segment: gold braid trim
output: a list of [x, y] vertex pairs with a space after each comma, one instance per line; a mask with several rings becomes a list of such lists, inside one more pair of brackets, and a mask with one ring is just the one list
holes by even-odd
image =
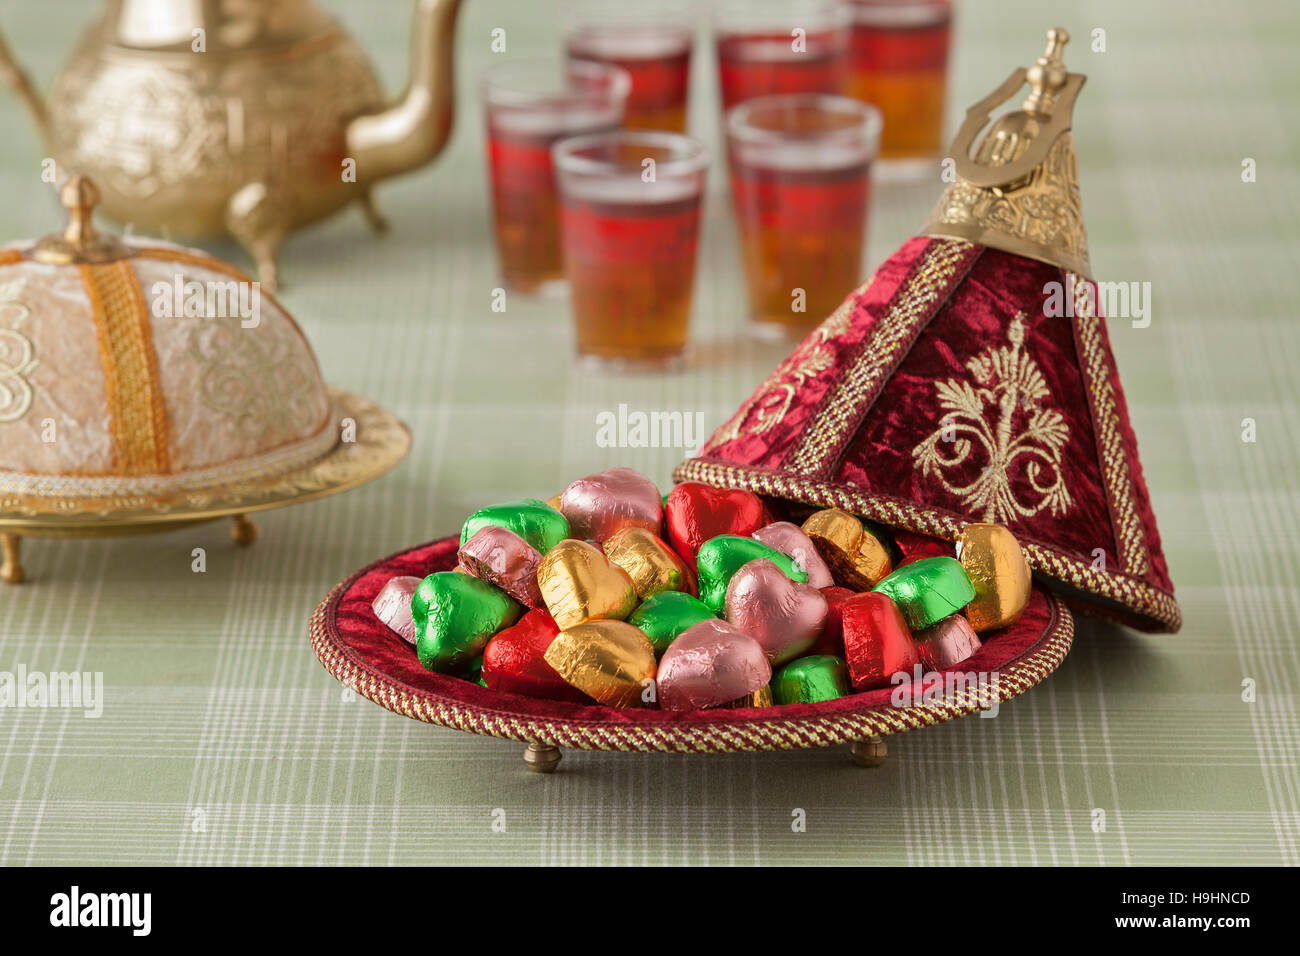
[[1086, 294], [1094, 287], [1083, 275], [1069, 274], [1067, 278], [1075, 290], [1075, 325], [1082, 354], [1083, 373], [1087, 381], [1107, 497], [1110, 503], [1121, 565], [1126, 572], [1141, 577], [1147, 570], [1147, 546], [1134, 498], [1132, 479], [1123, 447], [1115, 397], [1101, 340], [1101, 320], [1094, 309], [1095, 295]]
[[[761, 469], [693, 459], [680, 464], [673, 474], [674, 482], [693, 480], [725, 488], [736, 488], [824, 507], [840, 508], [871, 520], [953, 542], [967, 522], [948, 514], [884, 496], [867, 494], [814, 478], [773, 474]], [[1181, 612], [1172, 595], [1126, 574], [1099, 570], [1086, 562], [1038, 544], [1021, 544], [1030, 567], [1090, 594], [1112, 600], [1158, 625], [1157, 630], [1177, 631], [1181, 626]]]
[[[856, 713], [795, 718], [727, 718], [728, 711], [709, 712], [697, 722], [662, 725], [639, 725], [611, 722], [535, 718], [449, 700], [432, 693], [412, 694], [395, 685], [384, 675], [354, 661], [334, 640], [329, 632], [336, 604], [354, 578], [335, 587], [313, 614], [309, 628], [313, 650], [327, 671], [348, 688], [385, 708], [418, 720], [471, 733], [578, 749], [642, 752], [698, 753], [766, 751], [822, 747], [929, 726], [973, 713], [981, 708], [978, 692], [959, 692], [930, 704], [874, 708]], [[999, 704], [1020, 695], [1047, 677], [1063, 660], [1071, 647], [1074, 630], [1071, 614], [1056, 596], [1046, 595], [1053, 614], [1043, 637], [1019, 658], [997, 672], [997, 697]]]
[[786, 471], [811, 476], [829, 474], [838, 456], [902, 358], [976, 258], [980, 248], [961, 240], [933, 239], [920, 256], [907, 279], [896, 290], [883, 317], [858, 347], [847, 372], [824, 396], [796, 445], [790, 450], [783, 466]]
[[137, 278], [128, 259], [104, 264], [79, 266], [94, 315], [106, 385], [109, 424], [115, 444], [115, 474], [122, 475], [164, 474], [170, 471], [166, 410], [161, 391], [149, 315]]

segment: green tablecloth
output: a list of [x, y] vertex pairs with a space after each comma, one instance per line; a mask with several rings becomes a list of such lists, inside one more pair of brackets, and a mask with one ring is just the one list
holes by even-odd
[[[1110, 327], [1186, 624], [1180, 635], [1153, 637], [1080, 620], [1075, 649], [1054, 677], [989, 720], [969, 719], [893, 738], [885, 767], [862, 772], [836, 751], [688, 757], [570, 752], [554, 777], [527, 774], [518, 744], [420, 725], [346, 693], [317, 665], [306, 640], [307, 617], [331, 584], [374, 557], [456, 529], [469, 509], [497, 499], [556, 492], [569, 478], [619, 462], [637, 466], [666, 484], [681, 449], [602, 449], [595, 441], [597, 412], [629, 407], [702, 413], [713, 429], [780, 358], [783, 350], [741, 338], [743, 297], [721, 176], [712, 179], [698, 285], [695, 365], [677, 376], [588, 378], [574, 371], [566, 305], [512, 298], [504, 315], [490, 311], [494, 272], [475, 81], [490, 61], [490, 30], [506, 27], [510, 57], [553, 51], [559, 39], [552, 3], [467, 0], [458, 38], [461, 113], [451, 147], [434, 167], [381, 189], [393, 231], [374, 239], [354, 210], [286, 246], [284, 300], [310, 335], [330, 382], [375, 397], [401, 413], [416, 437], [412, 457], [391, 476], [347, 495], [264, 516], [258, 546], [235, 551], [223, 524], [135, 539], [28, 543], [29, 584], [0, 590], [0, 670], [103, 672], [103, 716], [89, 720], [77, 711], [0, 709], [0, 863], [30, 863], [1091, 863], [1300, 863], [1300, 729], [1295, 617], [1300, 614], [1299, 333], [1295, 320], [1297, 195], [1300, 8], [1288, 3], [971, 2], [960, 5], [949, 120], [1040, 51], [1044, 27], [1060, 24], [1074, 32], [1066, 63], [1089, 76], [1074, 123], [1093, 261], [1098, 277], [1152, 282], [1155, 312], [1150, 328]], [[12, 97], [0, 93], [0, 237], [41, 235], [60, 218], [53, 198], [39, 182], [40, 146]], [[5, 6], [2, 25], [15, 50], [46, 83], [97, 3], [48, 0]], [[409, 3], [332, 0], [396, 89], [402, 81]], [[918, 228], [939, 190], [930, 185], [877, 190], [867, 265], [872, 268]], [[691, 129], [712, 142], [718, 130], [711, 55], [699, 46]], [[192, 548], [208, 549], [207, 573], [191, 572]], [[1258, 161], [1258, 183], [1242, 184], [1242, 158]], [[1107, 52], [1088, 50], [1092, 29], [1106, 29]], [[1258, 442], [1242, 443], [1242, 419], [1257, 421]], [[796, 809], [806, 811], [806, 833], [791, 829]], [[217, 243], [211, 249], [243, 263], [239, 250]]]

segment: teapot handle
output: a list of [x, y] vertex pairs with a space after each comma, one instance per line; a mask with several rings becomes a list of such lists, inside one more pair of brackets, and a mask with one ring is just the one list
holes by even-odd
[[5, 41], [4, 36], [0, 32], [0, 80], [13, 90], [32, 116], [44, 141], [49, 143], [49, 129], [48, 114], [45, 104], [33, 87], [27, 73], [13, 57]]

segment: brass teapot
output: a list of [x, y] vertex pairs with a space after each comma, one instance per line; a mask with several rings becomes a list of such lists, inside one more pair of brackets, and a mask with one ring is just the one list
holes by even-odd
[[376, 182], [431, 162], [448, 141], [453, 117], [453, 38], [460, 0], [419, 0], [415, 10], [409, 86], [397, 103], [386, 103], [370, 61], [340, 23], [310, 0], [206, 0], [202, 4], [157, 0], [110, 0], [102, 17], [84, 34], [44, 104], [0, 38], [0, 77], [13, 87], [29, 109], [58, 168], [92, 175], [102, 191], [102, 206], [114, 219], [163, 236], [234, 236], [255, 261], [264, 287], [275, 288], [277, 248], [292, 230], [321, 219], [357, 200], [374, 229], [385, 228], [371, 196]]

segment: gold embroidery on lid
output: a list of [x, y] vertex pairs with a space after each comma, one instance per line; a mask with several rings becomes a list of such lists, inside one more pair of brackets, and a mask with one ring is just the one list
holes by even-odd
[[30, 307], [17, 299], [25, 287], [26, 277], [20, 277], [0, 284], [0, 423], [18, 421], [29, 411], [33, 400], [33, 388], [27, 377], [38, 365], [33, 342], [19, 330], [31, 313]]
[[[913, 449], [914, 466], [925, 476], [935, 478], [941, 486], [986, 521], [1009, 524], [1013, 519], [1032, 516], [1046, 507], [1054, 517], [1068, 512], [1072, 504], [1061, 465], [1061, 456], [1069, 437], [1069, 428], [1060, 412], [1043, 404], [1052, 395], [1036, 362], [1023, 350], [1026, 315], [1018, 311], [1006, 333], [1010, 345], [988, 350], [965, 363], [976, 385], [954, 378], [934, 383], [940, 407], [946, 413], [934, 432]], [[943, 473], [971, 462], [986, 462], [974, 480], [964, 486], [950, 481]], [[1017, 495], [1010, 472], [1018, 462], [1023, 468], [1030, 495], [1024, 499]], [[1023, 428], [1014, 430], [1018, 409], [1027, 416]], [[946, 457], [940, 446], [950, 446], [952, 454]], [[996, 414], [996, 421], [990, 421], [989, 412]]]

